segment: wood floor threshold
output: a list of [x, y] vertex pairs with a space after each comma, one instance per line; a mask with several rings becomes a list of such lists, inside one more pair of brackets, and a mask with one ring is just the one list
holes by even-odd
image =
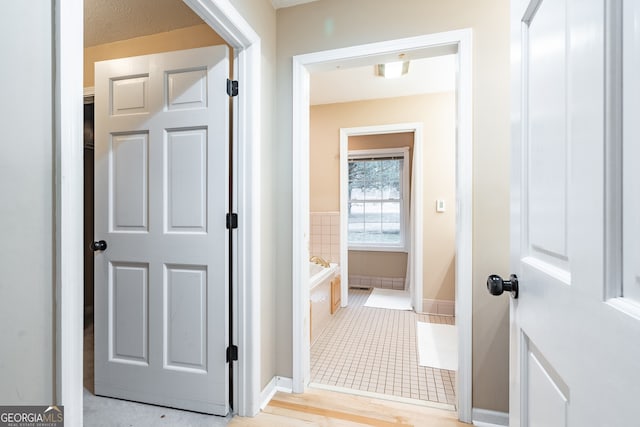
[[413, 424], [408, 424], [401, 422], [392, 422], [350, 413], [315, 407], [307, 405], [273, 399], [269, 402], [269, 406], [277, 407], [290, 410], [333, 418], [378, 427], [391, 427], [398, 426], [413, 427]]

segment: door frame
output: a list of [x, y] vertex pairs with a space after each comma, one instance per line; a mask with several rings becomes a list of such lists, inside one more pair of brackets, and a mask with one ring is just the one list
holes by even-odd
[[[82, 134], [83, 114], [83, 0], [55, 0], [54, 36], [55, 40], [55, 129], [55, 232], [57, 237], [55, 241], [55, 381], [54, 400], [65, 407], [65, 421], [70, 425], [82, 425], [83, 415], [83, 178]], [[260, 220], [260, 170], [261, 40], [257, 34], [228, 0], [182, 0], [190, 7], [234, 49], [234, 78], [243, 84], [234, 107], [233, 134], [235, 181], [233, 190], [234, 210], [241, 213], [234, 248], [234, 296], [232, 301], [234, 334], [230, 339], [238, 345], [239, 356], [234, 368], [234, 400], [237, 404], [235, 410], [239, 415], [252, 416], [258, 413], [260, 402], [260, 288], [258, 284], [261, 270], [260, 251], [261, 243]]]
[[[340, 129], [340, 270], [348, 274], [348, 149], [349, 137], [354, 136], [405, 133], [409, 132], [414, 134], [413, 159], [413, 176], [409, 177], [410, 181], [415, 177], [415, 182], [411, 183], [411, 193], [416, 197], [410, 198], [414, 219], [407, 224], [407, 233], [411, 232], [410, 223], [414, 222], [413, 235], [423, 236], [423, 226], [422, 221], [415, 221], [415, 218], [423, 218], [423, 196], [422, 192], [423, 168], [422, 146], [423, 142], [423, 123], [399, 123], [397, 124], [364, 126]], [[422, 263], [413, 262], [409, 271], [410, 293], [413, 306], [417, 312], [422, 312], [423, 292], [422, 286], [415, 286], [419, 282], [416, 278], [422, 278]], [[407, 247], [409, 259], [422, 259], [423, 249], [423, 239], [416, 239]], [[348, 304], [348, 280], [341, 280], [341, 306], [345, 308]]]
[[293, 56], [292, 134], [293, 138], [292, 155], [293, 186], [292, 191], [292, 252], [293, 256], [292, 275], [293, 281], [292, 320], [293, 366], [292, 384], [294, 393], [303, 393], [310, 377], [308, 276], [309, 242], [309, 80], [310, 72], [335, 66], [339, 62], [361, 63], [375, 56], [393, 55], [402, 51], [424, 49], [443, 49], [446, 53], [458, 53], [458, 68], [456, 92], [457, 107], [456, 158], [456, 195], [457, 199], [456, 220], [456, 300], [455, 305], [459, 355], [457, 382], [458, 418], [464, 422], [472, 422], [472, 194], [472, 148], [472, 29], [463, 29], [361, 45]]

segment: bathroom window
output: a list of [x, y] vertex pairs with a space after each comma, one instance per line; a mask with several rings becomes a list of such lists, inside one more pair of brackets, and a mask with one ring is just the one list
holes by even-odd
[[408, 200], [409, 176], [408, 147], [398, 149], [368, 150], [349, 151], [348, 175], [348, 241], [350, 249], [361, 250], [406, 250], [406, 234], [408, 218]]

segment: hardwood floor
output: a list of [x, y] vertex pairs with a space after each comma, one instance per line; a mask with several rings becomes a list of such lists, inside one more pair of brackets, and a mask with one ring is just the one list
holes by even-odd
[[278, 392], [263, 411], [254, 418], [234, 417], [228, 425], [234, 427], [255, 427], [270, 426], [281, 427], [330, 426], [347, 427], [364, 426], [389, 427], [393, 426], [438, 427], [468, 427], [469, 424], [460, 423], [455, 412], [426, 407], [370, 398], [316, 389], [309, 389], [303, 394], [291, 394]]

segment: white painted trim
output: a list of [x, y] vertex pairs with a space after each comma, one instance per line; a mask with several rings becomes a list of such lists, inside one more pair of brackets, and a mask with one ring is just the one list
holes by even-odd
[[55, 379], [56, 403], [65, 406], [65, 424], [71, 426], [80, 426], [83, 422], [83, 294], [84, 290], [83, 269], [83, 106], [82, 98], [83, 64], [83, 13], [82, 0], [56, 0], [54, 4], [55, 12], [54, 28], [55, 40], [55, 177], [55, 270], [56, 345], [55, 350], [56, 374]]
[[[409, 286], [411, 290], [412, 303], [415, 311], [420, 314], [423, 310], [423, 248], [424, 238], [412, 238], [409, 256]], [[422, 184], [412, 184], [412, 190], [413, 216], [410, 220], [412, 229], [413, 236], [424, 236], [423, 230], [424, 206], [424, 192], [417, 189], [422, 189]], [[424, 158], [423, 149], [423, 128], [421, 124], [415, 128], [414, 135], [413, 165], [412, 178], [416, 183], [423, 183], [424, 170], [423, 162]]]
[[[293, 240], [292, 245], [292, 268], [293, 286], [292, 296], [293, 308], [292, 319], [293, 371], [292, 390], [296, 393], [303, 393], [310, 376], [310, 334], [309, 303], [309, 182], [309, 72], [294, 56], [292, 78], [294, 91], [293, 104], [293, 111], [292, 178], [292, 200], [293, 204], [292, 227]], [[341, 265], [341, 271], [345, 271]]]
[[234, 328], [236, 332], [239, 354], [237, 378], [238, 404], [235, 409], [240, 416], [255, 416], [259, 411], [261, 343], [261, 289], [260, 285], [261, 271], [261, 250], [262, 244], [261, 233], [261, 116], [260, 112], [261, 100], [261, 49], [260, 42], [256, 42], [238, 53], [237, 79], [245, 84], [238, 97], [236, 136], [235, 143], [237, 150], [237, 190], [236, 207], [239, 214], [239, 225], [236, 245], [238, 266], [236, 273], [237, 322]]
[[271, 2], [275, 10], [276, 9], [285, 8], [302, 4], [312, 2], [318, 0], [271, 0]]
[[458, 336], [458, 345], [459, 357], [457, 377], [458, 417], [463, 422], [471, 422], [472, 394], [472, 358], [473, 354], [472, 341], [472, 313], [473, 279], [472, 272], [473, 262], [472, 249], [473, 227], [473, 103], [472, 95], [473, 64], [472, 29], [459, 31], [458, 54], [457, 119], [457, 139], [456, 194], [457, 198], [456, 221], [456, 303], [455, 311]]
[[633, 14], [627, 10], [623, 17], [623, 2], [608, 1], [604, 4], [606, 8], [605, 39], [606, 43], [605, 54], [605, 193], [606, 200], [605, 205], [605, 272], [606, 278], [605, 282], [604, 299], [615, 299], [623, 295], [623, 280], [622, 276], [623, 268], [623, 175], [619, 171], [623, 169], [624, 113], [624, 101], [629, 102], [633, 97], [623, 97], [623, 77], [625, 68], [629, 66], [629, 61], [624, 59], [623, 32], [631, 27], [625, 23], [625, 19], [632, 19]]
[[292, 393], [293, 382], [291, 378], [287, 377], [276, 376], [276, 390], [279, 391], [288, 393]]
[[260, 410], [262, 410], [268, 405], [270, 401], [277, 392], [292, 393], [292, 382], [291, 378], [286, 377], [274, 376], [267, 385], [261, 392], [261, 399]]
[[234, 146], [237, 150], [236, 157], [237, 171], [235, 188], [236, 196], [235, 206], [239, 215], [239, 226], [236, 239], [237, 263], [234, 305], [234, 336], [240, 352], [234, 375], [237, 380], [234, 387], [235, 411], [242, 416], [255, 416], [259, 411], [261, 402], [260, 367], [261, 350], [260, 333], [260, 319], [261, 297], [259, 282], [261, 275], [261, 225], [261, 166], [261, 40], [257, 34], [228, 0], [183, 0], [233, 48], [236, 56], [234, 63], [235, 77], [241, 84], [235, 108], [234, 129]]
[[[59, 157], [56, 163], [56, 251], [57, 255], [56, 304], [56, 385], [57, 401], [65, 406], [65, 417], [68, 425], [82, 425], [82, 344], [83, 304], [82, 257], [83, 209], [82, 120], [83, 20], [81, 0], [56, 0], [55, 34], [56, 38], [56, 153]], [[259, 412], [260, 396], [260, 292], [259, 281], [261, 269], [260, 252], [261, 243], [260, 224], [260, 140], [261, 46], [259, 37], [228, 0], [184, 0], [192, 9], [233, 47], [236, 54], [236, 78], [243, 82], [237, 102], [234, 135], [237, 154], [238, 173], [236, 184], [239, 218], [236, 298], [234, 299], [235, 327], [240, 354], [236, 369], [236, 413], [251, 417]]]
[[[416, 182], [411, 188], [421, 188], [423, 161], [422, 155], [423, 133], [423, 123], [400, 123], [395, 124], [368, 126], [340, 129], [340, 205], [341, 225], [340, 229], [341, 271], [348, 271], [348, 250], [359, 250], [348, 247], [348, 160], [349, 156], [348, 141], [350, 136], [402, 133], [410, 132], [414, 133], [413, 175]], [[416, 312], [422, 312], [422, 263], [414, 263], [409, 281], [412, 303]], [[413, 255], [409, 249], [409, 256], [413, 259], [422, 259], [423, 249], [423, 240], [414, 238], [412, 242], [405, 242], [405, 247], [401, 249], [397, 248], [385, 248], [380, 250], [391, 251], [395, 249], [406, 253], [409, 245], [413, 250]], [[412, 191], [415, 200], [412, 201], [415, 211], [415, 217], [423, 218], [422, 191]], [[348, 281], [341, 281], [341, 290], [342, 306], [348, 306]], [[412, 221], [415, 229], [408, 232], [404, 236], [413, 235], [422, 236], [422, 221]], [[409, 213], [405, 208], [405, 226], [409, 226]], [[405, 181], [404, 188], [408, 189], [409, 185]], [[393, 149], [388, 151], [396, 152], [402, 149]], [[403, 179], [408, 180], [408, 173]], [[371, 250], [370, 247], [362, 250]], [[406, 208], [410, 207], [407, 202]]]
[[262, 410], [266, 407], [277, 391], [276, 386], [276, 379], [275, 375], [263, 390], [262, 390], [260, 398], [261, 403], [260, 406], [260, 410]]
[[505, 426], [509, 426], [509, 415], [508, 413], [489, 410], [477, 408], [473, 408], [472, 412], [473, 416], [473, 425], [478, 426], [492, 427]]
[[340, 235], [340, 268], [344, 278], [347, 280], [341, 280], [341, 306], [344, 307], [348, 306], [349, 274], [348, 263], [348, 254], [349, 250], [348, 239], [348, 206], [346, 202], [348, 199], [348, 185], [344, 184], [348, 182], [348, 139], [350, 135], [347, 128], [340, 128], [340, 170]]
[[[472, 175], [472, 29], [461, 29], [447, 32], [388, 41], [294, 56], [292, 60], [293, 66], [292, 132], [293, 200], [293, 307], [293, 391], [302, 393], [309, 377], [309, 343], [304, 338], [308, 324], [303, 322], [308, 316], [308, 301], [303, 300], [302, 295], [308, 295], [308, 274], [305, 274], [308, 256], [308, 216], [309, 182], [308, 158], [309, 71], [342, 61], [369, 59], [400, 51], [430, 48], [457, 47], [458, 53], [457, 106], [457, 219], [456, 306], [459, 346], [459, 366], [457, 378], [458, 402], [458, 418], [464, 422], [471, 422], [472, 386]], [[345, 224], [341, 219], [341, 229]]]

